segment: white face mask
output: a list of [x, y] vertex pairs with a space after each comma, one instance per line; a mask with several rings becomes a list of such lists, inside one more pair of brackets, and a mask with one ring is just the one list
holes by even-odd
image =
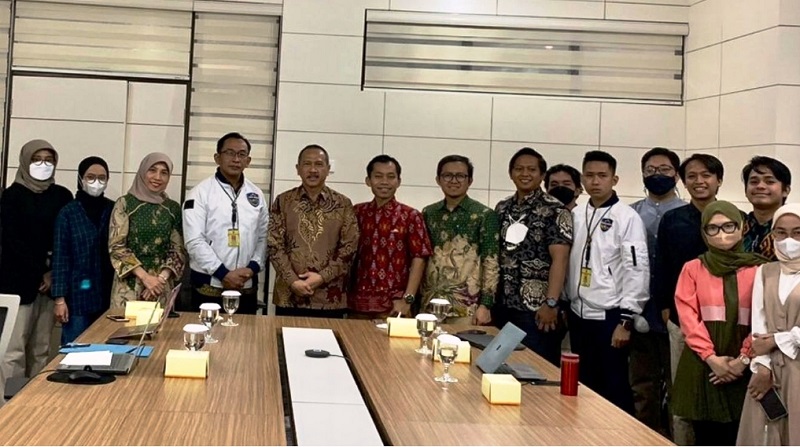
[[800, 258], [800, 242], [788, 236], [786, 239], [779, 241], [775, 242], [776, 249], [789, 259], [794, 260]]
[[82, 180], [83, 191], [93, 197], [97, 197], [101, 195], [105, 190], [107, 186], [107, 182], [102, 182], [97, 179], [91, 181], [86, 181]]
[[30, 175], [35, 179], [40, 181], [44, 181], [50, 179], [54, 173], [55, 167], [53, 163], [43, 162], [36, 163], [31, 163], [29, 169]]

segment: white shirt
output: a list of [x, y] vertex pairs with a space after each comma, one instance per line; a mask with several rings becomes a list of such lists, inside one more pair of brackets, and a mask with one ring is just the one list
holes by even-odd
[[[574, 224], [574, 241], [571, 249], [567, 283], [567, 293], [573, 311], [582, 318], [593, 320], [605, 320], [605, 310], [620, 308], [623, 315], [640, 314], [649, 297], [649, 266], [646, 229], [642, 220], [635, 210], [613, 197], [605, 206], [596, 209], [589, 203], [575, 207], [572, 212]], [[588, 287], [580, 286], [582, 267], [591, 268], [591, 281]], [[590, 258], [587, 263], [587, 250]]]
[[[215, 273], [223, 277], [227, 271], [245, 267], [254, 262], [260, 272], [264, 268], [266, 256], [266, 237], [268, 218], [268, 208], [262, 192], [257, 186], [245, 178], [237, 194], [233, 189], [232, 185], [217, 174], [200, 183], [190, 190], [183, 208], [183, 226], [185, 243], [192, 271], [209, 276], [208, 282], [212, 287], [222, 288], [221, 278], [215, 277]], [[240, 242], [238, 247], [229, 246], [229, 232], [234, 226], [238, 229]], [[232, 199], [236, 200], [236, 225], [232, 220]], [[245, 288], [252, 287], [253, 279], [245, 283]]]
[[[751, 328], [753, 334], [768, 334], [764, 304], [764, 293], [762, 267], [759, 267], [755, 275], [752, 299], [752, 317]], [[789, 358], [796, 359], [800, 348], [800, 327], [795, 326], [789, 332], [780, 332], [773, 334], [778, 349]], [[800, 274], [786, 274], [781, 272], [779, 278], [778, 297], [782, 305], [786, 302], [790, 293], [800, 284]], [[756, 356], [751, 365], [751, 370], [756, 373], [756, 365], [760, 364], [771, 369], [770, 355]]]

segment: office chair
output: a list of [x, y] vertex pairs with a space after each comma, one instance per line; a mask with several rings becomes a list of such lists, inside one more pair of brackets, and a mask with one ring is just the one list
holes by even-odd
[[[5, 356], [6, 352], [16, 321], [20, 300], [19, 295], [12, 295], [0, 294], [0, 362]], [[5, 394], [5, 378], [0, 371], [0, 390]]]

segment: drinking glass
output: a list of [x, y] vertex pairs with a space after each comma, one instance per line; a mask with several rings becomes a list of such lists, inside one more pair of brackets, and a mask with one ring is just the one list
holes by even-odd
[[435, 332], [436, 335], [442, 334], [446, 334], [448, 332], [441, 330], [441, 325], [447, 317], [452, 307], [451, 303], [447, 300], [442, 298], [435, 298], [431, 299], [428, 306], [431, 313], [436, 316], [437, 320], [437, 324]]
[[215, 303], [203, 303], [200, 307], [200, 320], [208, 329], [205, 340], [206, 344], [218, 343], [217, 339], [213, 338], [211, 331], [216, 322], [219, 317], [220, 306]]
[[459, 382], [457, 381], [459, 380], [449, 375], [449, 368], [454, 363], [457, 356], [460, 340], [459, 338], [445, 333], [437, 338], [439, 347], [438, 352], [439, 357], [444, 367], [443, 375], [434, 379], [438, 382], [449, 383]]
[[225, 311], [228, 315], [228, 319], [220, 324], [223, 326], [230, 327], [238, 326], [239, 325], [232, 320], [232, 315], [238, 310], [241, 294], [240, 292], [236, 291], [224, 291], [222, 294], [222, 299], [223, 307]]
[[435, 329], [437, 320], [435, 315], [429, 314], [418, 314], [416, 317], [418, 331], [420, 335], [420, 347], [414, 351], [426, 356], [432, 353], [432, 352], [428, 345], [429, 338]]
[[184, 333], [184, 345], [187, 350], [194, 351], [201, 351], [205, 344], [205, 336], [209, 329], [205, 325], [199, 324], [188, 324], [183, 327]]

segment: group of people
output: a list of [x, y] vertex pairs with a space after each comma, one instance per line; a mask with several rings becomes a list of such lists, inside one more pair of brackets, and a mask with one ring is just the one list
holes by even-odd
[[[677, 154], [665, 148], [652, 148], [641, 159], [642, 180], [648, 196], [628, 207], [615, 193], [617, 161], [605, 151], [586, 152], [580, 169], [561, 164], [550, 167], [538, 151], [523, 147], [510, 159], [507, 172], [517, 191], [492, 209], [468, 196], [475, 169], [468, 157], [450, 154], [439, 161], [434, 174], [444, 198], [419, 211], [396, 200], [402, 170], [397, 158], [379, 154], [367, 164], [365, 181], [375, 198], [357, 205], [325, 184], [331, 164], [326, 148], [309, 144], [299, 152], [296, 168], [302, 184], [277, 196], [269, 207], [260, 189], [243, 175], [250, 162], [251, 143], [241, 134], [231, 132], [218, 140], [215, 156], [217, 172], [191, 189], [182, 206], [165, 194], [174, 165], [164, 153], [146, 155], [128, 193], [113, 202], [103, 196], [110, 174], [106, 161], [90, 156], [79, 164], [76, 196], [53, 182], [59, 154], [47, 141], [33, 140], [22, 147], [17, 177], [1, 198], [2, 250], [0, 254], [0, 292], [20, 295], [22, 304], [7, 355], [0, 366], [0, 387], [4, 377], [33, 376], [45, 365], [54, 321], [62, 323], [62, 343], [71, 342], [110, 307], [122, 307], [127, 300], [160, 300], [183, 278], [187, 259], [192, 306], [219, 300], [224, 289], [241, 291], [240, 313], [257, 313], [258, 277], [268, 258], [276, 272], [273, 300], [277, 315], [375, 319], [424, 311], [432, 298], [445, 298], [453, 305], [448, 323], [504, 326], [509, 321], [527, 332], [523, 343], [557, 366], [567, 332], [572, 350], [580, 356], [580, 381], [679, 444], [717, 445], [737, 442], [787, 444], [800, 443], [796, 388], [800, 331], [800, 205], [783, 205], [790, 191], [791, 173], [782, 162], [768, 157], [754, 157], [741, 172], [746, 194], [754, 209], [747, 214], [716, 197], [724, 175], [723, 164], [713, 155], [695, 154], [681, 162]], [[774, 422], [766, 421], [757, 403], [774, 386], [787, 405], [790, 417]], [[679, 178], [691, 197], [688, 204], [678, 196]], [[576, 204], [584, 190], [589, 197], [585, 204]]]

